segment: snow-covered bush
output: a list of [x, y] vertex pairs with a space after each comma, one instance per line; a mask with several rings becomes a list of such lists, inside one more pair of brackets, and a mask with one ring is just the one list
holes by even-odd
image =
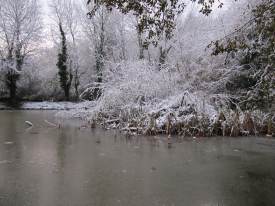
[[[185, 81], [184, 77], [177, 68], [170, 67], [166, 67], [159, 70], [158, 66], [152, 65], [145, 61], [125, 62], [118, 63], [109, 63], [105, 65], [104, 82], [102, 85], [102, 95], [96, 100], [94, 106], [86, 111], [81, 110], [77, 112], [73, 112], [72, 116], [82, 116], [89, 120], [101, 120], [102, 122], [115, 123], [116, 127], [125, 128], [140, 128], [143, 133], [151, 133], [153, 129], [157, 132], [162, 132], [166, 131], [167, 124], [171, 124], [171, 128], [178, 124], [178, 129], [169, 129], [169, 133], [184, 133], [188, 130], [190, 135], [198, 132], [202, 132], [207, 129], [214, 120], [217, 115], [216, 107], [211, 104], [211, 97], [204, 92], [195, 91], [192, 85], [192, 81]], [[192, 65], [194, 71], [196, 66]], [[66, 112], [65, 116], [69, 115]]]
[[154, 66], [145, 61], [139, 61], [137, 62], [124, 62], [116, 64], [112, 63], [108, 64], [105, 72], [105, 76], [104, 93], [100, 100], [101, 103], [104, 108], [121, 108], [125, 105], [146, 104], [154, 102], [158, 102], [163, 99], [178, 92], [186, 86], [178, 84], [181, 79], [179, 72], [174, 69], [167, 68], [160, 71]]
[[222, 76], [225, 83], [224, 92], [230, 93], [234, 97], [236, 102], [244, 109], [262, 109], [271, 110], [274, 99], [275, 83], [275, 79], [274, 75], [275, 71], [274, 38], [275, 26], [275, 4], [274, 0], [265, 0], [259, 1], [250, 14], [248, 20], [239, 28], [234, 32], [221, 39], [211, 43], [214, 49], [212, 54], [217, 55], [221, 53], [226, 53], [228, 58], [228, 62], [231, 62], [230, 67], [226, 75]]

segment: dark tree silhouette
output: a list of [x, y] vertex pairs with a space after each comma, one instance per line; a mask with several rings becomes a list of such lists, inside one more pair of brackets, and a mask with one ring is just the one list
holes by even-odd
[[59, 54], [58, 55], [58, 59], [57, 66], [59, 70], [58, 74], [59, 74], [60, 85], [64, 92], [65, 97], [68, 102], [70, 99], [70, 89], [73, 77], [72, 72], [68, 70], [67, 62], [68, 60], [67, 48], [65, 32], [64, 31], [61, 22], [59, 25], [59, 28], [61, 36], [61, 49]]

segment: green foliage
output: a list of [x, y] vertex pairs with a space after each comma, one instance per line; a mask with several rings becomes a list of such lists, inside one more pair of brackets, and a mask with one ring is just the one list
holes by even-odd
[[232, 58], [230, 59], [238, 60], [239, 68], [239, 74], [234, 79], [230, 79], [231, 88], [235, 88], [235, 94], [238, 88], [246, 91], [242, 93], [239, 99], [245, 109], [251, 109], [256, 107], [265, 108], [271, 107], [272, 102], [274, 101], [275, 79], [275, 4], [274, 0], [264, 0], [252, 10], [251, 19], [239, 29], [232, 34], [221, 40], [213, 42], [209, 46], [213, 46], [213, 55], [218, 55], [222, 53], [226, 53]]

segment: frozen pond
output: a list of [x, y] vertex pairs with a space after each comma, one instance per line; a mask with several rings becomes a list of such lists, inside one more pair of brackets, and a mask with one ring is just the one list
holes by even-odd
[[15, 107], [11, 107], [4, 103], [5, 102], [0, 102], [0, 110], [7, 110], [11, 109], [11, 110], [15, 109], [26, 110], [65, 110], [78, 109], [82, 109], [84, 110], [88, 108], [86, 107], [90, 107], [94, 105], [94, 102], [90, 102], [88, 101], [79, 103], [67, 102], [50, 102], [44, 101], [46, 102], [23, 102], [18, 105]]
[[[61, 129], [50, 127], [44, 120], [54, 122], [54, 112], [28, 111], [0, 111], [0, 206], [145, 206], [218, 206], [268, 206], [275, 205], [275, 141], [271, 139], [257, 138], [229, 138], [193, 139], [183, 140], [176, 143], [169, 149], [166, 142], [163, 138], [142, 137], [127, 138], [123, 135], [112, 131], [94, 130], [87, 128], [79, 128], [69, 123]], [[31, 121], [34, 125], [32, 129], [27, 129], [26, 120]]]

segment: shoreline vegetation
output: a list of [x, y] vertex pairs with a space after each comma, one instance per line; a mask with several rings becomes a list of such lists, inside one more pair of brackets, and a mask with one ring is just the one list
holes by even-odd
[[212, 106], [205, 103], [195, 105], [190, 102], [191, 100], [197, 102], [185, 92], [181, 99], [173, 97], [154, 106], [150, 105], [137, 105], [122, 109], [116, 112], [112, 111], [106, 112], [99, 108], [96, 102], [88, 101], [78, 103], [68, 102], [23, 102], [20, 107], [15, 108], [7, 106], [0, 102], [0, 110], [34, 110], [57, 111], [56, 115], [57, 119], [81, 119], [85, 121], [84, 127], [94, 128], [101, 125], [104, 129], [115, 129], [119, 130], [127, 135], [140, 135], [153, 136], [161, 134], [170, 136], [171, 135], [187, 137], [202, 137], [225, 136], [233, 137], [248, 136], [258, 136], [275, 137], [275, 117], [274, 113], [266, 113], [258, 110], [252, 111], [245, 111], [226, 109], [217, 110]]

